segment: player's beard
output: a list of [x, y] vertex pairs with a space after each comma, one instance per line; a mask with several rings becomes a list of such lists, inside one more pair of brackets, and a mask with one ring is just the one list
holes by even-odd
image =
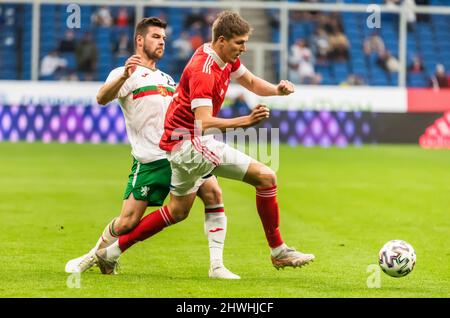
[[158, 61], [162, 56], [164, 52], [164, 49], [162, 49], [162, 53], [161, 54], [157, 53], [157, 49], [158, 50], [161, 48], [159, 47], [152, 51], [149, 49], [147, 47], [144, 42], [144, 45], [143, 50], [149, 60], [151, 60]]

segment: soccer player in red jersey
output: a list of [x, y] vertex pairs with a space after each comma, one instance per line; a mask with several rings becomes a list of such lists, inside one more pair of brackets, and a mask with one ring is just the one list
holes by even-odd
[[226, 11], [220, 14], [214, 22], [212, 43], [203, 45], [194, 54], [183, 72], [181, 79], [165, 117], [165, 130], [160, 142], [160, 148], [167, 152], [172, 171], [170, 200], [167, 205], [143, 218], [135, 229], [127, 234], [120, 236], [117, 242], [105, 249], [97, 250], [96, 260], [103, 273], [111, 273], [119, 256], [132, 245], [157, 233], [167, 226], [181, 221], [187, 217], [194, 201], [199, 188], [211, 174], [242, 181], [256, 187], [256, 205], [271, 252], [272, 263], [277, 268], [302, 266], [314, 260], [314, 255], [302, 253], [286, 245], [281, 236], [279, 228], [279, 209], [277, 199], [277, 188], [276, 175], [270, 168], [222, 142], [215, 140], [213, 135], [206, 133], [212, 129], [224, 131], [230, 128], [242, 128], [252, 126], [269, 117], [269, 109], [263, 105], [256, 105], [249, 115], [230, 119], [217, 118], [231, 79], [235, 79], [239, 84], [258, 95], [263, 96], [291, 94], [294, 90], [292, 83], [282, 80], [278, 85], [274, 85], [254, 75], [241, 64], [239, 56], [246, 51], [246, 46], [251, 30], [250, 25], [237, 13]]

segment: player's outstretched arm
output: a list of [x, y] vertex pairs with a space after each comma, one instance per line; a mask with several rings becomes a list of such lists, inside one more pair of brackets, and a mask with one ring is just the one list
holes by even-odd
[[209, 129], [218, 129], [225, 133], [227, 128], [243, 128], [251, 126], [258, 124], [262, 120], [268, 118], [270, 115], [269, 109], [265, 105], [259, 104], [255, 107], [254, 107], [249, 115], [228, 119], [219, 118], [212, 116], [212, 110], [210, 106], [202, 106], [195, 108], [195, 119], [199, 127], [201, 125], [202, 133]]
[[96, 98], [98, 103], [102, 105], [105, 105], [110, 102], [116, 98], [118, 93], [125, 82], [132, 74], [136, 70], [137, 65], [141, 64], [141, 59], [140, 55], [133, 55], [125, 62], [125, 66], [124, 71], [122, 75], [106, 83], [102, 86], [97, 94]]
[[294, 85], [290, 82], [286, 80], [281, 80], [278, 85], [274, 85], [268, 82], [263, 79], [256, 76], [247, 70], [241, 77], [237, 78], [238, 83], [252, 92], [260, 96], [286, 95], [288, 95], [294, 92]]

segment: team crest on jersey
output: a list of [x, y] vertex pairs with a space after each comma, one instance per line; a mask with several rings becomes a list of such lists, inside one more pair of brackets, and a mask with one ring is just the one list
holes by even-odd
[[141, 195], [143, 196], [147, 196], [150, 189], [148, 186], [143, 186], [145, 187], [141, 187]]
[[161, 85], [158, 85], [157, 88], [160, 95], [164, 97], [168, 95], [168, 91], [167, 88]]

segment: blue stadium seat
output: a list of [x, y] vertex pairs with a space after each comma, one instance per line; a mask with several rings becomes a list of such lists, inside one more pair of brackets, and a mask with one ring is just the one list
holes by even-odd
[[425, 75], [421, 73], [417, 74], [413, 73], [409, 73], [411, 74], [408, 74], [407, 82], [408, 86], [413, 87], [422, 87], [426, 86], [427, 83]]
[[357, 60], [352, 59], [351, 61], [353, 70], [353, 72], [358, 73], [365, 73], [366, 67], [366, 65], [364, 61], [359, 60], [355, 59]]
[[393, 73], [392, 75], [391, 73], [389, 84], [391, 86], [398, 86], [398, 73]]
[[115, 62], [115, 67], [123, 66], [125, 63], [128, 57], [124, 56], [122, 57], [118, 57], [116, 58], [114, 64]]
[[[365, 76], [371, 75], [369, 83], [373, 82], [377, 85], [387, 85], [388, 79], [375, 63], [376, 57], [371, 56], [367, 65], [362, 49], [362, 43], [365, 36], [375, 31], [367, 28], [364, 22], [367, 18], [367, 13], [342, 12], [341, 16], [344, 30], [351, 44], [351, 59], [348, 63], [351, 67], [348, 71], [346, 65], [334, 65], [323, 67], [318, 66], [317, 71], [324, 77], [323, 84], [335, 84], [347, 75], [349, 71], [358, 73]], [[408, 62], [416, 54], [422, 56], [427, 69], [434, 70], [436, 63], [443, 61], [450, 71], [450, 20], [448, 16], [442, 15], [431, 15], [431, 23], [417, 22], [415, 30], [408, 33], [408, 41], [407, 46]], [[0, 52], [2, 58], [21, 63], [24, 68], [20, 76], [29, 76], [31, 68], [31, 44], [32, 4], [10, 5], [17, 9], [22, 6], [23, 10], [16, 10], [16, 25], [21, 25], [24, 29], [20, 37], [22, 53], [8, 53], [5, 48], [4, 39], [8, 37], [19, 38], [19, 31], [14, 27], [9, 29], [4, 27], [0, 33]], [[57, 46], [58, 42], [63, 36], [66, 29], [64, 24], [67, 13], [65, 4], [43, 4], [41, 8], [41, 28], [40, 53], [41, 57]], [[123, 61], [116, 59], [111, 52], [112, 44], [120, 33], [127, 32], [132, 38], [133, 34], [133, 27], [117, 28], [96, 28], [92, 30], [99, 54], [99, 59], [104, 60], [98, 67], [99, 72], [97, 76], [99, 78], [116, 65], [122, 65]], [[187, 14], [185, 9], [157, 7], [145, 7], [145, 16], [153, 15], [165, 17], [171, 25], [175, 35], [182, 31], [185, 18]], [[391, 51], [394, 56], [398, 57], [398, 17], [394, 15], [382, 16], [382, 27], [380, 31], [387, 48]], [[309, 39], [315, 28], [315, 24], [310, 21], [290, 21], [289, 45], [299, 38]], [[82, 5], [81, 15], [83, 31], [76, 30], [76, 37], [80, 38], [83, 32], [91, 27], [91, 16], [100, 6]], [[169, 66], [173, 51], [172, 46], [167, 42], [166, 58], [160, 64], [161, 69]], [[344, 0], [345, 3], [370, 4], [368, 3], [382, 4], [385, 0]], [[279, 43], [280, 37], [279, 30], [271, 29], [271, 40], [275, 43]], [[431, 4], [450, 5], [449, 0], [430, 0]], [[414, 85], [426, 85], [423, 79], [407, 79]], [[276, 17], [279, 13], [278, 9], [269, 9], [266, 14]], [[14, 52], [18, 50], [17, 41], [13, 41], [8, 47]], [[110, 5], [111, 11], [114, 16], [121, 6]], [[73, 55], [67, 58], [70, 66], [75, 64]], [[396, 73], [391, 78], [391, 86], [396, 84]], [[337, 0], [321, 0], [325, 3], [335, 3]], [[275, 60], [275, 69], [278, 69], [278, 60]], [[299, 2], [304, 0], [292, 0], [292, 2]], [[130, 12], [135, 10], [130, 6]], [[10, 73], [5, 74], [11, 77]]]
[[275, 43], [279, 43], [280, 41], [280, 32], [278, 31], [272, 31], [272, 42]]
[[340, 82], [346, 79], [348, 74], [348, 68], [346, 63], [334, 63], [333, 66], [333, 70], [335, 78], [337, 82]]
[[61, 56], [62, 57], [66, 59], [68, 63], [68, 68], [75, 69], [76, 67], [76, 61], [75, 54], [73, 53], [62, 53]]
[[0, 72], [0, 79], [9, 80], [15, 80], [19, 79], [18, 76], [17, 72], [15, 70], [11, 70], [5, 69], [1, 71]]
[[105, 39], [109, 41], [111, 36], [111, 28], [105, 27], [97, 27], [94, 33], [95, 38], [101, 40]]

